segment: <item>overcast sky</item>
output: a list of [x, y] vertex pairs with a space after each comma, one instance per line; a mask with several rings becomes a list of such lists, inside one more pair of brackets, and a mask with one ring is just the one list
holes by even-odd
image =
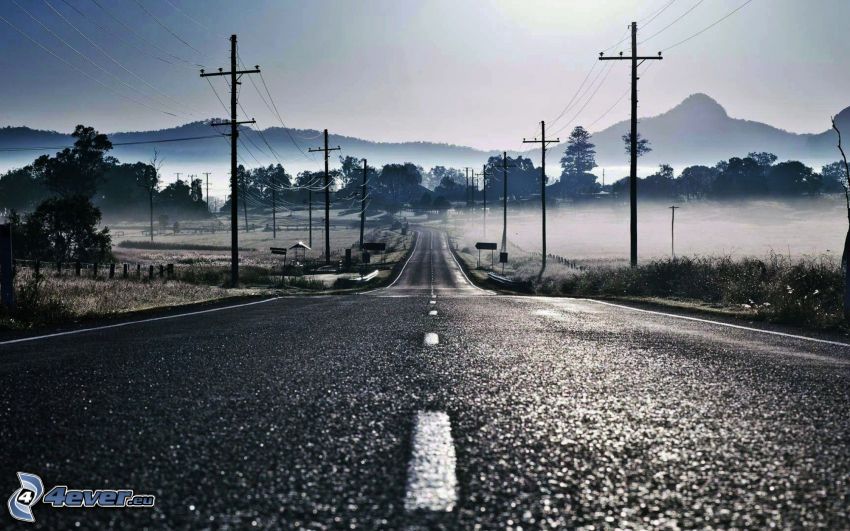
[[[70, 131], [76, 123], [90, 124], [105, 132], [164, 128], [225, 113], [205, 80], [198, 77], [198, 64], [210, 69], [229, 66], [229, 34], [238, 33], [240, 56], [246, 65], [259, 64], [277, 107], [289, 127], [322, 129], [379, 141], [429, 140], [492, 149], [517, 149], [523, 137], [535, 134], [540, 120], [553, 121], [594, 66], [590, 79], [598, 81], [550, 130], [555, 131], [582, 124], [595, 131], [629, 116], [628, 97], [613, 105], [628, 87], [628, 62], [598, 62], [598, 53], [625, 37], [629, 21], [639, 20], [640, 52], [653, 55], [708, 26], [742, 4], [746, 0], [562, 0], [558, 1], [412, 0], [362, 1], [204, 0], [3, 0], [0, 15], [57, 56], [53, 56], [2, 21], [0, 63], [4, 71], [0, 124]], [[794, 132], [818, 132], [828, 129], [829, 117], [850, 104], [847, 23], [850, 18], [849, 0], [755, 0], [710, 30], [670, 50], [641, 79], [640, 115], [655, 115], [670, 108], [692, 93], [703, 92], [717, 99], [732, 116], [762, 121]], [[280, 125], [246, 78], [240, 96], [244, 111], [264, 127]], [[225, 103], [227, 88], [223, 78], [210, 78]], [[627, 40], [610, 52], [626, 49]], [[656, 18], [647, 19], [669, 4]]]

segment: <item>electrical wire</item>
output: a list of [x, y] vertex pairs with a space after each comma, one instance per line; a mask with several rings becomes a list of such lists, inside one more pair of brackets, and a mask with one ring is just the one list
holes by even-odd
[[[204, 55], [202, 52], [190, 44], [178, 35], [172, 30], [167, 26], [157, 17], [150, 11], [138, 0], [134, 0], [137, 5], [151, 18], [159, 25], [164, 29], [176, 39], [203, 57]], [[203, 66], [202, 64], [197, 66]]]
[[4, 17], [0, 16], [0, 19], [34, 44], [49, 54], [69, 67], [122, 98], [142, 106], [150, 110], [163, 113], [172, 116], [177, 116], [174, 114], [154, 107], [142, 101], [127, 95], [123, 94], [86, 71], [80, 68], [57, 54], [36, 40]]
[[[166, 143], [186, 141], [206, 139], [210, 138], [223, 137], [221, 134], [210, 135], [189, 137], [166, 139], [149, 140], [145, 141], [119, 142], [113, 142], [112, 146], [123, 146], [136, 145], [151, 144]], [[70, 148], [74, 146], [55, 146], [53, 147], [0, 147], [0, 151], [12, 152], [17, 151], [42, 151], [61, 150]]]
[[[99, 45], [91, 39], [52, 5], [48, 0], [42, 1], [59, 17], [72, 28], [85, 40], [107, 58], [129, 74], [161, 96], [175, 104], [180, 108], [185, 108], [189, 109], [188, 105], [175, 99], [159, 89], [121, 63]], [[196, 113], [189, 111], [190, 115]]]
[[642, 44], [650, 40], [663, 32], [675, 24], [695, 9], [705, 1], [703, 0], [698, 0], [696, 4], [695, 4], [667, 25], [662, 28], [649, 36], [645, 38], [641, 41], [637, 44]]
[[747, 5], [753, 1], [751, 0], [746, 0], [745, 2], [735, 9], [729, 13], [719, 19], [708, 26], [686, 38], [662, 49], [665, 51], [671, 49], [684, 43], [700, 35], [728, 18], [740, 10]]

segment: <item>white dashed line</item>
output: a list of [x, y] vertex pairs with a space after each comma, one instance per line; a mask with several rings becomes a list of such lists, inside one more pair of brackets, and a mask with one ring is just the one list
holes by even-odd
[[439, 339], [438, 334], [430, 332], [432, 333], [426, 333], [424, 337], [424, 344], [427, 346], [431, 346], [436, 345], [439, 343]]
[[429, 310], [429, 315], [432, 316], [436, 316], [438, 312], [435, 310], [431, 310], [430, 312]]
[[429, 303], [429, 304], [434, 305], [436, 304], [436, 300], [431, 300]]
[[450, 419], [445, 412], [429, 412], [419, 411], [416, 416], [413, 436], [412, 453], [408, 468], [408, 472], [405, 501], [405, 510], [410, 511], [422, 510], [440, 512], [451, 512], [456, 504], [457, 498], [456, 455], [451, 433]]

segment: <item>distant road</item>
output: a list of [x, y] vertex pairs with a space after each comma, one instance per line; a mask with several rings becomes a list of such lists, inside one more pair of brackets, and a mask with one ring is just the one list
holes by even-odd
[[[245, 528], [436, 528], [640, 527], [848, 527], [850, 520], [850, 347], [580, 300], [496, 295], [471, 286], [453, 258], [442, 233], [421, 228], [416, 246], [402, 273], [390, 287], [359, 295], [278, 298], [264, 303], [0, 346], [0, 429], [2, 444], [0, 491], [4, 501], [18, 486], [16, 471], [38, 473], [48, 487], [59, 484], [75, 488], [128, 488], [157, 495], [155, 509], [57, 509], [37, 504], [35, 528]], [[3, 526], [12, 522], [4, 509]]]

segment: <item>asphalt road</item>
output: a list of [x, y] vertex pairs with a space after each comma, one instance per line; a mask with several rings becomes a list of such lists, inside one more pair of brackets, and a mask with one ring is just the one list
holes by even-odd
[[[850, 527], [850, 347], [580, 300], [500, 296], [471, 287], [448, 250], [444, 235], [423, 229], [411, 258], [393, 286], [363, 295], [287, 298], [215, 311], [0, 346], [0, 493], [4, 501], [18, 486], [16, 471], [37, 473], [48, 487], [132, 489], [157, 496], [155, 509], [60, 509], [37, 503], [33, 528], [429, 528], [682, 527], [757, 528]], [[14, 525], [3, 509], [2, 526]]]

